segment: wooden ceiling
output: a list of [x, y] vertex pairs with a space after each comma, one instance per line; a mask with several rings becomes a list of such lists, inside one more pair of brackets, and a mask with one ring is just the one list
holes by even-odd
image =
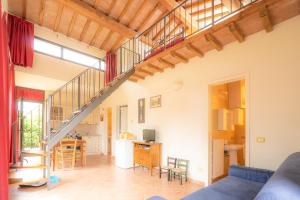
[[159, 2], [161, 0], [8, 0], [9, 4], [9, 12], [17, 16], [22, 17], [30, 21], [53, 30], [53, 31], [61, 33], [67, 36], [86, 43], [92, 46], [109, 51], [115, 49], [127, 38], [131, 38], [151, 25], [165, 14], [167, 13], [167, 9]]
[[[61, 33], [67, 36], [86, 43], [97, 48], [102, 49], [107, 51], [114, 50], [122, 44], [127, 39], [131, 38], [144, 31], [184, 0], [8, 0], [9, 6], [9, 12], [17, 16], [22, 17], [30, 21], [53, 30], [53, 31]], [[203, 16], [210, 12], [211, 0], [190, 0], [185, 3], [184, 7], [187, 11], [176, 13], [175, 20], [170, 18], [170, 23], [175, 23], [174, 30], [170, 30], [171, 33], [176, 32], [182, 25], [180, 19], [191, 19], [185, 15], [191, 15], [192, 21], [185, 22], [187, 30], [192, 26], [199, 26], [198, 24], [204, 23]], [[222, 3], [216, 3], [215, 7], [219, 8], [221, 13], [225, 12]], [[153, 36], [152, 40], [158, 38], [156, 34]]]

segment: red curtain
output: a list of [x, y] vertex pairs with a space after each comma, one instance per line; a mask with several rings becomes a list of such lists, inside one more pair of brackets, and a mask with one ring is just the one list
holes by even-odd
[[106, 55], [106, 70], [105, 83], [107, 84], [113, 80], [115, 78], [117, 74], [116, 65], [116, 56], [115, 54], [111, 52], [107, 52]]
[[9, 155], [9, 139], [10, 131], [9, 133], [10, 128], [9, 111], [9, 99], [10, 101], [9, 92], [9, 61], [8, 48], [5, 18], [2, 14], [2, 4], [1, 0], [0, 1], [0, 59], [0, 101], [0, 200], [8, 200], [8, 177]]
[[11, 15], [8, 15], [8, 38], [11, 56], [12, 62], [16, 65], [27, 67], [32, 67], [33, 61], [33, 57], [34, 49], [33, 51], [34, 37], [34, 26], [33, 24], [22, 19]]
[[36, 101], [40, 102], [44, 101], [44, 91], [40, 90], [32, 89], [21, 87], [16, 87], [16, 98], [14, 99], [21, 99], [29, 101]]

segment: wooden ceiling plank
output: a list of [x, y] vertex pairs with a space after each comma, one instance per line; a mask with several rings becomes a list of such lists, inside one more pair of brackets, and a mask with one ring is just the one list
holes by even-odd
[[137, 17], [140, 17], [143, 11], [144, 6], [147, 4], [147, 0], [143, 0], [143, 1], [140, 5], [135, 13], [129, 20], [129, 27], [132, 27], [132, 25]]
[[133, 2], [133, 0], [128, 0], [124, 8], [120, 14], [117, 18], [117, 19], [119, 22], [128, 11], [130, 7]]
[[186, 48], [190, 51], [196, 54], [200, 57], [203, 57], [204, 55], [204, 53], [200, 50], [190, 43], [188, 43], [187, 45], [186, 43]]
[[77, 19], [78, 13], [74, 12], [70, 23], [68, 29], [67, 36], [69, 37], [71, 34], [73, 30], [74, 26], [75, 23]]
[[260, 10], [259, 15], [262, 19], [263, 25], [265, 29], [266, 32], [271, 32], [273, 30], [273, 26], [271, 18], [269, 12], [268, 8], [265, 6]]
[[115, 7], [117, 0], [112, 0], [112, 1], [108, 9], [107, 14], [110, 15], [113, 8]]
[[58, 30], [60, 23], [63, 10], [64, 6], [65, 5], [60, 4], [59, 7], [55, 20], [54, 27], [53, 28], [55, 32]]
[[230, 23], [228, 26], [229, 30], [234, 37], [240, 42], [242, 42], [246, 39], [245, 38], [242, 32], [241, 31], [240, 27], [238, 27], [238, 25], [234, 22]]
[[173, 15], [169, 17], [169, 21], [164, 25], [166, 26], [164, 26], [154, 35], [153, 40], [154, 41], [155, 41], [160, 38], [160, 36], [164, 33], [165, 29], [168, 29], [171, 25], [172, 21], [176, 19], [174, 19], [175, 17]]
[[27, 16], [27, 0], [23, 0], [22, 3], [23, 3], [22, 8], [22, 16], [25, 20]]
[[166, 60], [162, 58], [158, 58], [159, 63], [161, 63], [161, 64], [171, 68], [175, 68], [175, 65]]
[[206, 41], [210, 43], [216, 50], [221, 51], [223, 48], [222, 44], [210, 33], [206, 34], [205, 37]]
[[79, 0], [55, 0], [58, 2], [72, 9], [82, 15], [86, 17], [91, 19], [100, 25], [105, 27], [113, 31], [123, 35], [128, 38], [131, 38], [136, 35], [135, 31], [120, 23], [113, 18], [109, 16], [108, 16], [103, 12], [99, 10], [95, 9], [95, 8], [84, 2]]
[[185, 8], [185, 9], [190, 10], [192, 7], [192, 9], [196, 7], [203, 7], [205, 2], [205, 4], [211, 4], [211, 1], [203, 0], [202, 1], [200, 0], [196, 1], [195, 1], [190, 4], [186, 5]]
[[175, 51], [171, 51], [171, 56], [176, 58], [185, 63], [188, 63], [188, 59], [183, 56]]
[[41, 27], [42, 26], [45, 12], [45, 4], [46, 0], [41, 0], [41, 7], [39, 15], [39, 19], [38, 23]]
[[87, 19], [87, 20], [82, 31], [80, 35], [80, 41], [82, 41], [86, 35], [88, 29], [92, 21], [91, 19]]
[[155, 10], [158, 8], [159, 4], [157, 3], [155, 7], [151, 10], [149, 12], [146, 16], [142, 23], [143, 24], [140, 24], [138, 31], [140, 33], [141, 33], [146, 30], [145, 24], [146, 26], [155, 14]]
[[151, 63], [147, 63], [147, 66], [152, 69], [159, 72], [162, 72], [165, 71], [161, 68]]
[[98, 27], [91, 40], [89, 44], [93, 46], [94, 46], [96, 41], [97, 37], [103, 29], [103, 27], [99, 26]]

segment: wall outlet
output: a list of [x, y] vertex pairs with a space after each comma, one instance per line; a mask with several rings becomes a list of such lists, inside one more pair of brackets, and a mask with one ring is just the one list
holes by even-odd
[[257, 137], [256, 139], [257, 143], [265, 143], [265, 137]]

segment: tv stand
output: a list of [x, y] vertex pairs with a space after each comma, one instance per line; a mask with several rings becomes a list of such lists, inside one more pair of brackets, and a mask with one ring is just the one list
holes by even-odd
[[160, 166], [161, 156], [161, 143], [149, 142], [151, 143], [143, 142], [133, 142], [134, 144], [134, 170], [137, 164], [138, 165], [145, 167], [149, 169], [152, 176], [152, 170], [154, 167], [158, 167]]

